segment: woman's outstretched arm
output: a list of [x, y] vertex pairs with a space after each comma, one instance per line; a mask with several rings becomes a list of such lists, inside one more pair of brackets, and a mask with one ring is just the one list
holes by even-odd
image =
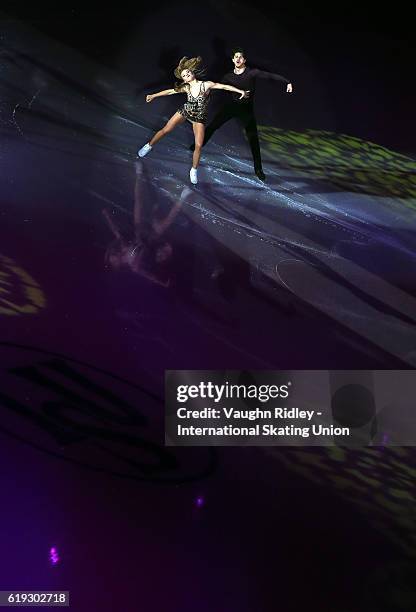
[[176, 90], [172, 88], [173, 89], [168, 89], [152, 94], [147, 95], [146, 97], [146, 101], [147, 103], [151, 102], [154, 98], [160, 97], [167, 96], [179, 93], [183, 93], [183, 91], [181, 90]]
[[249, 91], [245, 91], [237, 88], [231, 85], [229, 85], [221, 83], [216, 83], [211, 81], [207, 81], [205, 84], [206, 88], [206, 91], [213, 89], [224, 90], [233, 92], [241, 94], [239, 99], [244, 98], [249, 96]]

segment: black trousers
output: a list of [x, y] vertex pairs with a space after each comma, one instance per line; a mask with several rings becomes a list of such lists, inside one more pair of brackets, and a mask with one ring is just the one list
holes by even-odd
[[254, 167], [255, 171], [262, 170], [262, 165], [259, 141], [258, 136], [257, 125], [253, 107], [250, 105], [234, 103], [229, 103], [224, 106], [214, 117], [212, 121], [205, 130], [204, 145], [208, 142], [214, 132], [230, 119], [237, 119], [240, 124], [244, 129], [249, 143], [253, 159]]

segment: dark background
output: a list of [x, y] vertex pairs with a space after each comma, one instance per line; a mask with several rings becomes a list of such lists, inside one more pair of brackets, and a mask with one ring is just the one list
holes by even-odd
[[[342, 2], [276, 2], [272, 4], [259, 0], [254, 6], [276, 24], [276, 31], [285, 31], [319, 68], [321, 79], [326, 85], [328, 99], [337, 116], [337, 131], [361, 137], [409, 154], [415, 153], [415, 134], [414, 107], [415, 99], [414, 64], [415, 50], [413, 22], [409, 3], [399, 2], [385, 4], [366, 1], [354, 4]], [[41, 3], [31, 6], [7, 2], [1, 7], [10, 16], [26, 21], [43, 32], [111, 67], [119, 69], [116, 58], [126, 39], [132, 36], [139, 23], [155, 10], [172, 3], [160, 0], [156, 6], [153, 2], [132, 4], [123, 2], [113, 5], [96, 5], [77, 2], [59, 4], [52, 8]], [[243, 5], [246, 11], [249, 3], [225, 1], [226, 9], [235, 14], [237, 24]], [[178, 29], [178, 39], [183, 46], [187, 36], [186, 23], [180, 22], [171, 26]], [[157, 32], [153, 32], [154, 44], [158, 46]], [[251, 48], [250, 58], [255, 65], [255, 54]], [[259, 35], [253, 22], [253, 37]], [[140, 84], [140, 76], [130, 75]], [[207, 32], [207, 36], [215, 37], [215, 32]], [[309, 126], [319, 129], [319, 125]]]
[[[402, 551], [414, 551], [413, 450], [395, 454], [384, 449], [345, 455], [282, 448], [264, 456], [256, 449], [225, 448], [216, 454], [215, 473], [194, 483], [166, 488], [83, 469], [5, 435], [2, 439], [4, 489], [14, 493], [5, 497], [2, 516], [4, 561], [2, 567], [4, 588], [63, 585], [70, 589], [76, 612], [106, 611], [245, 612], [318, 610], [322, 612], [415, 612], [413, 603], [394, 606], [391, 601], [414, 594], [415, 560]], [[142, 377], [170, 358], [183, 367], [189, 366], [189, 346], [208, 347], [206, 359], [226, 363], [231, 351], [219, 356], [218, 345], [204, 335], [191, 337], [196, 325], [191, 322], [189, 337], [179, 335], [190, 307], [178, 308], [151, 287], [122, 273], [116, 278], [103, 269], [104, 252], [111, 238], [101, 218], [102, 203], [86, 196], [91, 165], [91, 156], [83, 157], [84, 124], [74, 125], [69, 156], [59, 154], [61, 124], [42, 122], [40, 127], [52, 135], [50, 148], [31, 148], [18, 132], [2, 161], [5, 201], [9, 200], [2, 246], [38, 279], [51, 305], [26, 331], [20, 321], [4, 326], [11, 339], [41, 339], [42, 347], [56, 346], [70, 356], [83, 354], [82, 361], [118, 372], [131, 381], [145, 362]], [[276, 27], [276, 39], [284, 31], [312, 63], [317, 89], [301, 90], [307, 68], [294, 62], [293, 81], [304, 106], [323, 83], [325, 96], [315, 96], [314, 105], [328, 99], [336, 130], [415, 155], [413, 23], [408, 6], [397, 2], [382, 11], [377, 3], [339, 4], [286, 2], [270, 5], [261, 0], [254, 4]], [[141, 73], [146, 57], [137, 57], [137, 64], [120, 62], [122, 51], [154, 9], [171, 3], [90, 5], [72, 2], [55, 5], [4, 3], [1, 10], [116, 71], [124, 72], [140, 89], [147, 84]], [[133, 207], [133, 181], [126, 161], [97, 166], [115, 154], [106, 140], [107, 149], [94, 148], [98, 190], [126, 206]], [[278, 335], [289, 317], [277, 301], [258, 312], [274, 315], [280, 324], [266, 336], [263, 325], [254, 343], [252, 330], [246, 345], [264, 342], [273, 352], [292, 355]], [[79, 118], [70, 87], [54, 84], [44, 98], [66, 105], [58, 119], [75, 122]], [[161, 329], [150, 329], [148, 338], [138, 324], [135, 310], [145, 306]], [[63, 563], [57, 569], [39, 561], [52, 544], [62, 553]], [[191, 38], [185, 22], [171, 23], [183, 48]], [[156, 341], [164, 334], [179, 353], [165, 358]], [[254, 66], [260, 58], [255, 46], [263, 37], [253, 19], [253, 43], [249, 51]], [[93, 438], [87, 431], [84, 444], [74, 445], [76, 452], [94, 456]], [[161, 32], [149, 32], [156, 58], [164, 43]], [[326, 110], [311, 113], [311, 128], [323, 128]], [[228, 3], [227, 10], [235, 14], [237, 31], [242, 3]], [[236, 305], [245, 323], [252, 300]], [[288, 110], [293, 129], [301, 129], [298, 113]], [[200, 513], [195, 506], [195, 499], [202, 494], [207, 503]], [[301, 321], [299, 335], [311, 319], [298, 317], [288, 331]], [[26, 118], [35, 124], [39, 98]], [[150, 424], [161, 429], [162, 408]], [[160, 120], [162, 105], [146, 110]], [[197, 274], [197, 267], [189, 273], [190, 294]], [[63, 71], [59, 56], [50, 58], [55, 69]], [[317, 353], [312, 342], [300, 357]], [[93, 115], [85, 113], [85, 121], [96, 127]], [[207, 29], [206, 38], [213, 41], [218, 33]], [[172, 304], [173, 320], [162, 318]], [[279, 65], [281, 58], [270, 57], [270, 66]], [[186, 466], [194, 468], [194, 457], [187, 457]], [[141, 343], [154, 349], [143, 355]], [[205, 5], [197, 3], [195, 13], [203, 12]], [[323, 358], [334, 361], [335, 349]], [[25, 131], [25, 115], [17, 115]], [[232, 340], [239, 337], [230, 323]], [[32, 443], [36, 436], [22, 431]], [[202, 310], [201, 322], [209, 320]], [[103, 144], [94, 133], [94, 143]]]

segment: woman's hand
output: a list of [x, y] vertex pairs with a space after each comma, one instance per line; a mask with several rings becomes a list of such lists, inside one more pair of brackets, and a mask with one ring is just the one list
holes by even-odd
[[241, 89], [241, 94], [239, 99], [245, 98], [249, 97], [249, 90], [246, 91], [242, 90]]
[[293, 87], [292, 83], [288, 83], [287, 86], [286, 92], [288, 93], [292, 93], [293, 91]]
[[148, 103], [152, 102], [153, 98], [154, 100], [154, 95], [147, 95], [146, 98], [146, 102]]

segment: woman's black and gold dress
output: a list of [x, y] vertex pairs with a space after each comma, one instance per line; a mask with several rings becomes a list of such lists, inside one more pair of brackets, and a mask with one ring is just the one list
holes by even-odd
[[206, 93], [205, 88], [205, 83], [201, 81], [200, 90], [198, 96], [194, 97], [191, 92], [189, 84], [186, 85], [186, 91], [188, 99], [187, 102], [177, 111], [185, 118], [192, 123], [196, 122], [205, 124], [207, 120], [207, 111], [209, 100], [210, 92]]

